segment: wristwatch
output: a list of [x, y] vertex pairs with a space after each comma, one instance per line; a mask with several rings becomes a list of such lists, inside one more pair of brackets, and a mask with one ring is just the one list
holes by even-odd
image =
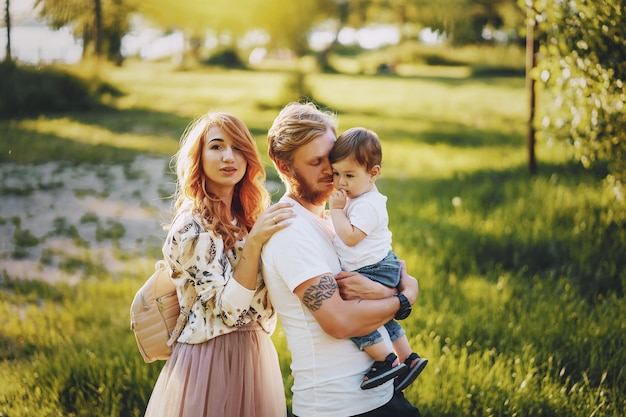
[[400, 292], [394, 296], [397, 296], [400, 302], [400, 308], [396, 314], [394, 318], [397, 320], [402, 320], [406, 318], [411, 314], [412, 308], [408, 300], [404, 294]]

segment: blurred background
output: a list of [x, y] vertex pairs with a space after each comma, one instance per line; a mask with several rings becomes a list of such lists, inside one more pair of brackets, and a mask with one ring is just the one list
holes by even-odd
[[[259, 63], [269, 53], [279, 48], [298, 56], [314, 51], [325, 55], [340, 47], [370, 50], [413, 40], [428, 45], [447, 43], [455, 45], [479, 44], [488, 45], [506, 45], [519, 44], [522, 27], [525, 23], [524, 14], [513, 0], [483, 1], [456, 0], [444, 2], [416, 1], [356, 1], [344, 0], [308, 1], [299, 3], [275, 1], [268, 4], [252, 1], [214, 2], [190, 1], [179, 4], [173, 1], [157, 1], [147, 5], [131, 0], [122, 1], [76, 2], [33, 0], [10, 0], [6, 3], [11, 12], [12, 32], [11, 54], [13, 59], [25, 63], [78, 62], [82, 58], [95, 55], [118, 60], [135, 57], [150, 60], [173, 56], [180, 60], [187, 53], [206, 59], [218, 48], [233, 48], [244, 62]], [[8, 33], [4, 31], [2, 40], [6, 45]]]
[[[383, 144], [383, 169], [378, 188], [387, 195], [394, 249], [420, 283], [420, 296], [412, 314], [403, 324], [413, 348], [429, 359], [428, 368], [404, 393], [427, 416], [546, 416], [626, 416], [626, 202], [624, 198], [626, 179], [626, 6], [623, 0], [268, 0], [0, 0], [0, 279], [0, 416], [141, 416], [163, 362], [143, 363], [128, 325], [130, 301], [159, 260], [174, 189], [171, 160], [184, 130], [195, 117], [213, 109], [234, 113], [246, 123], [256, 139], [267, 171], [267, 186], [275, 200], [284, 190], [267, 155], [266, 132], [280, 109], [290, 101], [310, 101], [337, 115], [340, 132], [355, 125], [376, 130]], [[280, 325], [272, 336], [277, 347], [290, 411], [290, 356]]]

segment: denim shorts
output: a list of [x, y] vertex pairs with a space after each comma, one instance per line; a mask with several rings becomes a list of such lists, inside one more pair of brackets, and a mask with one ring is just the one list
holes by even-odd
[[401, 274], [400, 262], [397, 256], [391, 251], [390, 251], [386, 257], [376, 264], [370, 265], [358, 269], [355, 271], [370, 279], [391, 288], [395, 288], [400, 282]]

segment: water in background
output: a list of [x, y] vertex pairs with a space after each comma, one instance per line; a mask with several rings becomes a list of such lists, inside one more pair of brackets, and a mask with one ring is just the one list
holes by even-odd
[[[54, 30], [42, 24], [12, 26], [11, 35], [11, 51], [12, 59], [26, 64], [44, 64], [57, 62], [69, 64], [77, 63], [81, 60], [82, 52], [82, 46], [79, 40], [74, 39], [72, 32], [69, 28], [65, 27], [58, 30]], [[125, 57], [134, 56], [144, 59], [160, 59], [178, 54], [182, 51], [184, 43], [182, 33], [178, 32], [166, 34], [159, 30], [146, 28], [123, 36], [121, 52]], [[0, 61], [4, 59], [6, 47], [6, 28], [0, 31]]]
[[[23, 25], [12, 27], [11, 34], [11, 51], [12, 59], [24, 63], [33, 64], [58, 62], [72, 64], [80, 62], [82, 54], [82, 47], [79, 41], [75, 40], [69, 28], [62, 28], [59, 30], [54, 30], [44, 25]], [[0, 61], [5, 57], [7, 37], [6, 28], [0, 29]]]

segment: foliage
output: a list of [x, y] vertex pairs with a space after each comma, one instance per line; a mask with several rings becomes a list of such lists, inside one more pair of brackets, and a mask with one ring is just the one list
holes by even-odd
[[[36, 0], [36, 5], [41, 6], [40, 15], [50, 26], [56, 29], [63, 27], [70, 27], [77, 38], [83, 41], [83, 57], [98, 55], [106, 50], [106, 58], [119, 63], [121, 59], [121, 38], [129, 31], [129, 16], [135, 9], [133, 0]], [[98, 51], [98, 46], [105, 49]], [[96, 45], [100, 41], [102, 45]]]
[[544, 82], [550, 102], [544, 106], [544, 116], [541, 122], [542, 135], [548, 140], [559, 140], [571, 143], [576, 158], [586, 167], [599, 164], [607, 164], [609, 172], [607, 178], [609, 185], [614, 188], [616, 196], [623, 204], [617, 208], [623, 219], [626, 188], [626, 112], [624, 108], [626, 100], [626, 8], [621, 0], [594, 1], [584, 0], [546, 2], [535, 0], [533, 5], [541, 43], [541, 58], [533, 76]]
[[197, 34], [202, 34], [208, 31], [238, 38], [242, 37], [249, 29], [255, 27], [252, 23], [256, 9], [254, 0], [215, 0], [208, 3], [203, 0], [189, 0], [182, 2], [174, 0], [154, 0], [149, 2], [137, 2], [138, 12], [155, 24], [165, 29], [177, 29], [186, 33]]
[[317, 52], [318, 68], [324, 71], [334, 71], [327, 58], [338, 46], [337, 37], [342, 28], [360, 29], [369, 25], [388, 24], [397, 26], [402, 41], [417, 40], [419, 29], [430, 27], [444, 34], [453, 45], [486, 44], [494, 42], [483, 38], [483, 30], [505, 30], [509, 35], [517, 33], [522, 22], [514, 0], [454, 0], [436, 1], [428, 0], [376, 1], [366, 0], [304, 0], [297, 2], [283, 0], [266, 3], [250, 0], [225, 0], [213, 1], [209, 4], [201, 0], [188, 0], [183, 2], [172, 0], [155, 0], [148, 2], [133, 0], [36, 0], [41, 16], [52, 28], [69, 27], [83, 43], [83, 58], [106, 55], [107, 59], [120, 65], [124, 58], [121, 54], [122, 37], [131, 31], [130, 16], [139, 15], [150, 25], [158, 27], [164, 32], [178, 30], [184, 37], [184, 47], [178, 62], [181, 68], [192, 67], [206, 57], [214, 47], [205, 42], [208, 36], [218, 40], [218, 47], [227, 47], [242, 56], [258, 45], [274, 51], [288, 50], [299, 58], [310, 52], [307, 38], [311, 32], [320, 28], [334, 32], [334, 39], [325, 50]]
[[[217, 54], [224, 58], [223, 52], [232, 51], [238, 54], [242, 52], [238, 47], [248, 32], [258, 28], [258, 17], [255, 12], [262, 6], [267, 8], [267, 4], [256, 2], [252, 0], [219, 0], [208, 3], [203, 0], [189, 0], [182, 2], [174, 0], [155, 0], [147, 2], [137, 2], [137, 10], [150, 24], [161, 28], [165, 31], [177, 30], [184, 36], [184, 45], [182, 55], [179, 60], [182, 68], [192, 67], [203, 59], [204, 49], [208, 49], [208, 53]], [[206, 47], [205, 42], [208, 35], [220, 40], [216, 48], [225, 48], [220, 51], [213, 51], [214, 47]]]
[[92, 109], [98, 106], [100, 98], [105, 95], [112, 94], [118, 95], [120, 93], [115, 88], [97, 79], [87, 79], [70, 73], [59, 68], [45, 67], [17, 66], [11, 63], [2, 63], [0, 67], [0, 118], [31, 116], [40, 114], [67, 111]]
[[223, 48], [212, 53], [208, 59], [204, 61], [204, 64], [214, 66], [220, 66], [225, 68], [238, 69], [244, 69], [246, 65], [239, 57], [236, 51], [230, 48]]
[[267, 7], [263, 4], [257, 11], [260, 25], [270, 36], [271, 48], [287, 48], [298, 56], [302, 56], [309, 50], [307, 36], [314, 26], [322, 22], [326, 19], [335, 17], [336, 7], [332, 7], [335, 2], [328, 0], [303, 0], [296, 2], [289, 0], [278, 0], [273, 2], [273, 7]]
[[516, 32], [522, 21], [519, 10], [515, 6], [515, 1], [509, 0], [442, 0], [438, 1], [424, 0], [414, 0], [407, 3], [414, 5], [416, 9], [416, 19], [425, 27], [429, 27], [446, 35], [449, 42], [454, 45], [483, 44], [489, 42], [482, 37], [484, 29], [496, 30], [501, 29]]

